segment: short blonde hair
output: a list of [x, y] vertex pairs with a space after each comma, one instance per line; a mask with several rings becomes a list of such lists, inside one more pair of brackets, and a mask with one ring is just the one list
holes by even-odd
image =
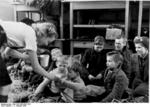
[[[45, 35], [47, 37], [53, 37], [53, 35], [56, 39], [58, 36], [58, 35], [56, 27], [52, 22], [37, 22], [39, 23], [34, 23], [33, 26], [37, 32], [41, 32], [39, 33], [43, 35], [41, 36]], [[41, 35], [36, 35], [39, 36]]]
[[55, 48], [51, 50], [51, 56], [54, 52], [55, 53], [59, 52], [62, 53], [61, 49], [57, 48]]

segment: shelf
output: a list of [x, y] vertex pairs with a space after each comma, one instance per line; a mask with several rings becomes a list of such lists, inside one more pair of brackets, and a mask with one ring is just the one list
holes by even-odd
[[[110, 24], [100, 25], [81, 25], [77, 24], [79, 25], [73, 25], [73, 27], [78, 28], [107, 28], [111, 25]], [[125, 27], [125, 25], [121, 25], [121, 27]]]

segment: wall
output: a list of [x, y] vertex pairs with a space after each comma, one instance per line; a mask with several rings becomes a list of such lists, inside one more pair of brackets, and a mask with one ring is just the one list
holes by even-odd
[[5, 20], [14, 21], [14, 9], [12, 3], [13, 0], [0, 0], [0, 19]]

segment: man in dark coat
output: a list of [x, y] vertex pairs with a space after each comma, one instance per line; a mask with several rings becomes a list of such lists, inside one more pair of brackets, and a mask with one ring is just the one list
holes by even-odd
[[117, 37], [115, 40], [115, 50], [119, 51], [122, 55], [124, 57], [123, 66], [122, 64], [122, 69], [125, 73], [127, 75], [128, 79], [130, 79], [131, 67], [131, 57], [132, 53], [127, 46], [127, 39], [128, 38], [124, 37], [123, 33], [122, 35]]

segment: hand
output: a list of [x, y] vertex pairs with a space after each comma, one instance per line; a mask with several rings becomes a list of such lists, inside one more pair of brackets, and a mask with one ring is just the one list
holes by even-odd
[[55, 74], [54, 81], [59, 82], [61, 82], [62, 81], [60, 77], [56, 75]]
[[96, 78], [97, 79], [101, 79], [102, 78], [102, 74], [101, 73], [97, 75]]
[[94, 80], [96, 78], [94, 76], [90, 74], [89, 77], [88, 75], [89, 80]]
[[51, 72], [49, 72], [47, 76], [48, 79], [53, 80], [55, 79], [55, 74]]

